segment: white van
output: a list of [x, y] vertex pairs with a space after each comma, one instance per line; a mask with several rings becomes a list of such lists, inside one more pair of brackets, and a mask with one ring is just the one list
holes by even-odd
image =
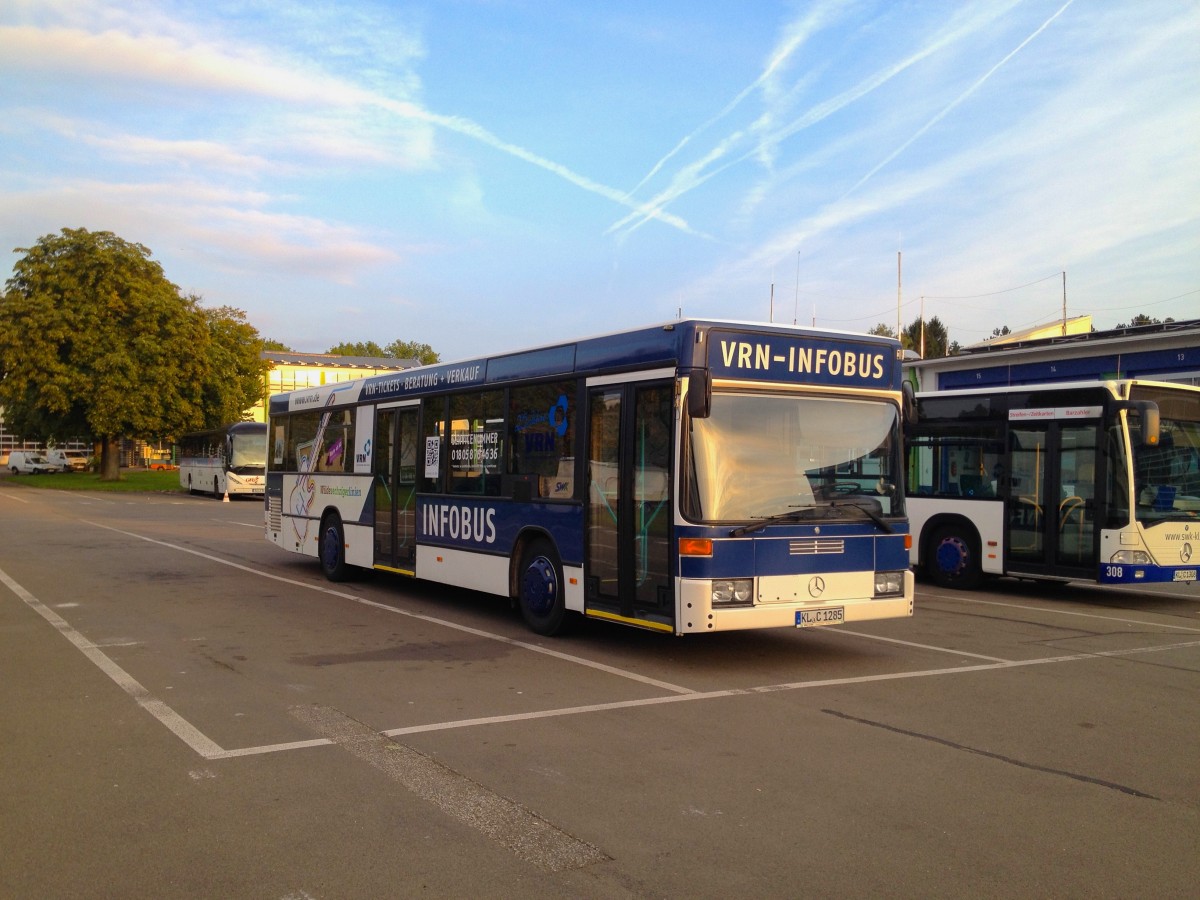
[[60, 465], [51, 462], [39, 452], [15, 450], [10, 453], [6, 466], [14, 474], [31, 474], [55, 472], [60, 471]]
[[89, 455], [86, 451], [72, 450], [64, 450], [60, 448], [48, 450], [45, 455], [48, 461], [63, 472], [74, 471], [84, 471], [88, 466]]

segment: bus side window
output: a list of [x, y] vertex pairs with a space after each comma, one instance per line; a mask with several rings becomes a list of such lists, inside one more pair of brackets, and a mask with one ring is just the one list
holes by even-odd
[[319, 412], [314, 411], [292, 415], [288, 418], [287, 449], [287, 458], [284, 465], [285, 470], [300, 472], [312, 472], [314, 461], [312, 455], [319, 424]]
[[569, 499], [574, 496], [574, 464], [573, 447], [575, 431], [574, 385], [568, 381], [512, 388], [508, 410], [509, 456], [508, 471], [513, 499], [545, 498], [550, 499]]
[[328, 417], [322, 436], [322, 441], [316, 462], [316, 470], [324, 472], [353, 472], [353, 459], [352, 414], [348, 410], [326, 413]]
[[503, 392], [497, 390], [457, 395], [450, 397], [449, 432], [449, 493], [500, 496], [504, 453], [504, 423]]

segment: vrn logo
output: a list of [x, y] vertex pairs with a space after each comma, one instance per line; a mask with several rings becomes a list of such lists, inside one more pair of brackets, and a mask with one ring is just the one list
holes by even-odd
[[362, 451], [356, 454], [355, 458], [356, 464], [366, 465], [369, 461], [371, 456], [372, 443], [371, 439], [368, 439], [363, 446]]

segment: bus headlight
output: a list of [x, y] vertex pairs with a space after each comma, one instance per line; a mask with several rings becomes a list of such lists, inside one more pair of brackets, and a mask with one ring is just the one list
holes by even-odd
[[1148, 565], [1152, 563], [1152, 559], [1147, 552], [1139, 550], [1122, 550], [1113, 554], [1109, 563], [1129, 565]]
[[902, 595], [904, 590], [904, 571], [891, 571], [889, 572], [876, 572], [874, 579], [874, 594], [875, 598]]
[[746, 605], [752, 603], [753, 593], [753, 579], [733, 579], [731, 580], [714, 580], [711, 584], [712, 605], [717, 606]]

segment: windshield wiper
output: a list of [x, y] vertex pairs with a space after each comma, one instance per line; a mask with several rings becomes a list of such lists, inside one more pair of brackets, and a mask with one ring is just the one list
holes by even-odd
[[857, 509], [865, 514], [883, 531], [888, 534], [893, 534], [894, 531], [890, 524], [871, 508], [867, 506], [845, 500], [834, 500], [830, 501], [830, 508], [839, 508], [848, 507]]
[[737, 537], [758, 531], [773, 523], [800, 518], [802, 514], [810, 512], [818, 508], [812, 505], [804, 505], [785, 512], [765, 517], [753, 523], [734, 528], [730, 533], [730, 537]]

